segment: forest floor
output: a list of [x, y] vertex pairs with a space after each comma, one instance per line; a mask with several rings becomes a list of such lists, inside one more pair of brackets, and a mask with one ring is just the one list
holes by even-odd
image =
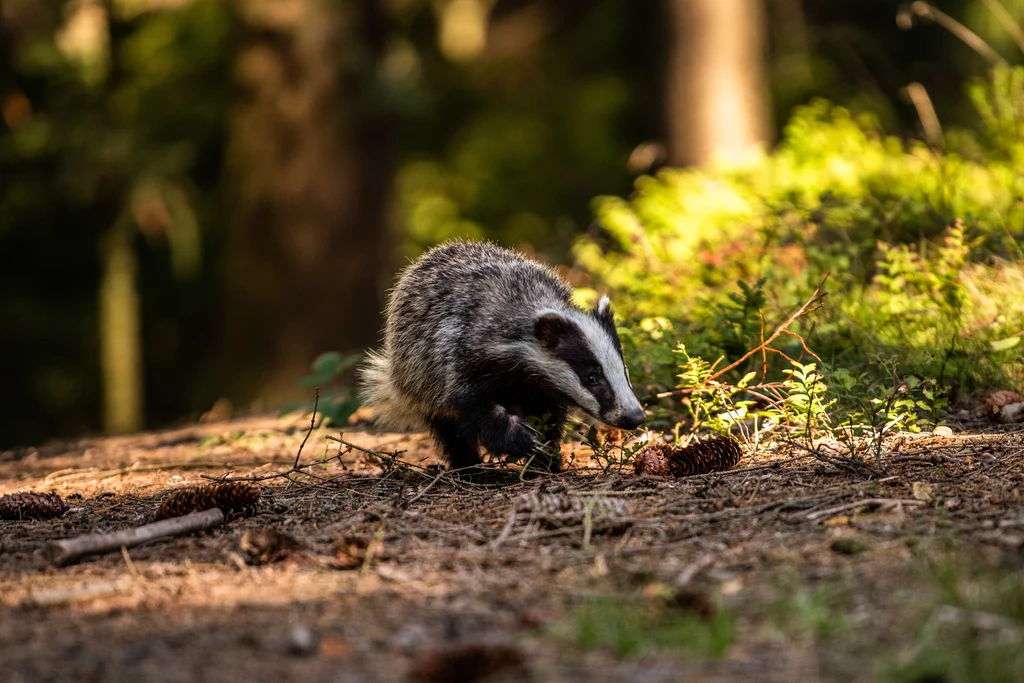
[[[50, 540], [148, 523], [169, 491], [219, 476], [273, 475], [290, 469], [309, 426], [309, 417], [251, 418], [120, 438], [92, 439], [0, 454], [0, 493], [57, 491], [71, 507], [60, 519], [0, 522], [0, 681], [459, 681], [486, 680], [577, 681], [901, 681], [1024, 680], [1024, 434], [979, 423], [955, 426], [953, 435], [899, 435], [887, 440], [875, 473], [841, 460], [826, 463], [792, 442], [751, 453], [733, 470], [671, 481], [602, 467], [579, 442], [563, 447], [573, 463], [564, 474], [520, 478], [520, 468], [497, 468], [471, 478], [437, 469], [433, 447], [425, 436], [346, 431], [343, 439], [371, 451], [402, 452], [395, 461], [328, 441], [325, 429], [311, 432], [301, 461], [331, 460], [300, 473], [258, 481], [263, 496], [258, 512], [197, 535], [176, 537], [58, 567], [48, 565], [40, 549]], [[276, 561], [261, 563], [246, 552], [257, 529], [286, 540]]]

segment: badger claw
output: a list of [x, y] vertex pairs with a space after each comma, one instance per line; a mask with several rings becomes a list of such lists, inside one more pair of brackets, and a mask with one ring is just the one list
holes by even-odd
[[538, 443], [531, 450], [529, 458], [527, 461], [527, 467], [531, 463], [539, 463], [540, 468], [552, 473], [557, 473], [562, 471], [561, 467], [562, 463], [560, 451], [553, 451], [551, 442]]

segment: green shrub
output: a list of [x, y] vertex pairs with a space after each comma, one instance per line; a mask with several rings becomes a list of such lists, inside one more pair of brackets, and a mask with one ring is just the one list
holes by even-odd
[[[1017, 340], [1024, 329], [1024, 270], [1018, 245], [1024, 226], [1024, 69], [1001, 67], [968, 90], [978, 112], [978, 130], [948, 133], [943, 150], [885, 135], [873, 120], [819, 100], [796, 111], [776, 151], [745, 167], [664, 170], [656, 177], [641, 177], [631, 198], [599, 197], [594, 204], [601, 228], [577, 240], [573, 254], [598, 285], [616, 292], [624, 348], [642, 396], [670, 395], [672, 399], [654, 405], [655, 423], [676, 420], [721, 431], [736, 413], [771, 408], [794, 428], [801, 409], [817, 425], [830, 421], [877, 435], [884, 429], [913, 428], [922, 418], [941, 410], [946, 386], [959, 398], [978, 388], [1022, 388], [1024, 365]], [[808, 300], [827, 276], [825, 305], [812, 314], [797, 317], [770, 345], [719, 376], [713, 373], [740, 360]], [[808, 367], [817, 381], [818, 399], [807, 393]]]

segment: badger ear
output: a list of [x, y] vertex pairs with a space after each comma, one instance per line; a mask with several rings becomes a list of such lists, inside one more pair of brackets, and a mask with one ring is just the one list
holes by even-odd
[[611, 310], [610, 299], [605, 293], [599, 299], [596, 305], [592, 311], [592, 315], [601, 320], [613, 321], [613, 315]]
[[562, 341], [573, 329], [573, 324], [557, 311], [549, 310], [540, 312], [534, 323], [534, 333], [542, 348], [549, 352], [556, 350]]

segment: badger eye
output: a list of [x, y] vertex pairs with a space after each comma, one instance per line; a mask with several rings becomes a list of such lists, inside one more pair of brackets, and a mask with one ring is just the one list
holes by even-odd
[[598, 384], [598, 379], [597, 374], [591, 373], [587, 375], [585, 380], [586, 384], [592, 386]]

